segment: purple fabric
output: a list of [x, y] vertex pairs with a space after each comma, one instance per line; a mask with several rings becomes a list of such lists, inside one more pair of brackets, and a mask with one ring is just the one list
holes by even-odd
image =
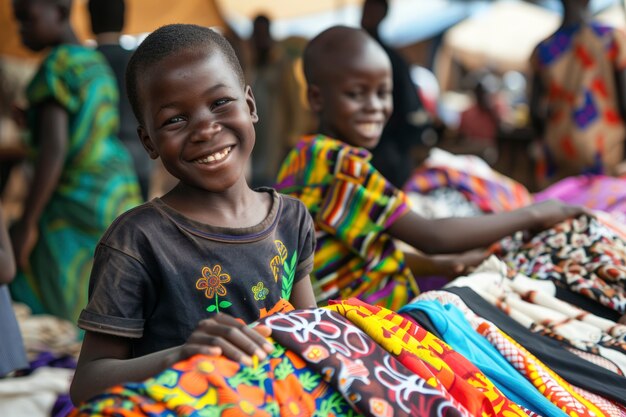
[[626, 177], [612, 177], [600, 175], [592, 175], [590, 176], [581, 176], [569, 177], [558, 182], [542, 191], [535, 194], [534, 198], [537, 202], [549, 199], [557, 199], [570, 204], [581, 205], [593, 209], [621, 215], [622, 216], [626, 215]]
[[74, 410], [74, 406], [70, 398], [69, 394], [63, 394], [58, 396], [50, 415], [52, 417], [67, 417], [70, 413], [70, 412]]
[[29, 373], [36, 369], [43, 366], [50, 367], [59, 368], [76, 369], [76, 360], [72, 357], [67, 355], [61, 356], [57, 356], [50, 352], [41, 352], [34, 360], [30, 362], [30, 366]]

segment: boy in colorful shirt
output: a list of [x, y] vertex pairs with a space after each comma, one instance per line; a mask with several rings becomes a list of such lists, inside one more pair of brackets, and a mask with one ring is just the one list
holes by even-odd
[[[383, 49], [363, 30], [345, 27], [333, 27], [321, 33], [308, 44], [304, 56], [304, 68], [308, 86], [309, 105], [319, 119], [319, 135], [305, 137], [288, 155], [279, 173], [276, 189], [302, 200], [314, 218], [317, 238], [313, 272], [318, 303], [337, 297], [358, 297], [369, 303], [383, 305], [393, 309], [401, 306], [418, 291], [414, 277], [433, 274], [454, 276], [485, 259], [485, 251], [452, 254], [486, 247], [501, 238], [520, 230], [546, 228], [566, 218], [583, 212], [582, 208], [551, 201], [510, 212], [467, 219], [457, 218], [428, 220], [411, 211], [405, 194], [390, 183], [370, 164], [370, 150], [378, 143], [382, 130], [392, 111], [392, 83], [390, 62]], [[400, 251], [395, 239], [406, 243], [417, 251]], [[448, 255], [423, 256], [422, 253]]]

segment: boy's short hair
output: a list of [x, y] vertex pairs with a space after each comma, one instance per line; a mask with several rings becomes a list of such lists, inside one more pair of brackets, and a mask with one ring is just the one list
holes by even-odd
[[128, 97], [135, 116], [140, 124], [143, 124], [138, 91], [139, 77], [152, 66], [167, 57], [185, 51], [197, 51], [205, 54], [214, 53], [221, 53], [237, 76], [243, 88], [245, 84], [245, 79], [241, 65], [231, 44], [221, 35], [209, 28], [190, 24], [172, 24], [161, 27], [150, 34], [139, 46], [131, 57], [126, 70], [126, 85]]
[[309, 85], [321, 83], [320, 77], [327, 72], [332, 69], [332, 57], [336, 54], [354, 53], [359, 50], [361, 45], [371, 41], [377, 44], [367, 32], [360, 28], [338, 25], [324, 30], [308, 42], [303, 53], [303, 68], [306, 81]]
[[102, 33], [111, 32], [121, 32], [124, 26], [125, 6], [125, 0], [89, 0], [88, 7], [90, 17], [92, 32], [97, 35]]

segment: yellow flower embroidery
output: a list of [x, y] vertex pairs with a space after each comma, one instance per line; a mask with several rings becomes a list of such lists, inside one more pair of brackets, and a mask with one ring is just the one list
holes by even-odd
[[284, 244], [279, 240], [274, 241], [278, 254], [279, 255], [274, 256], [270, 262], [270, 267], [273, 273], [274, 278], [276, 283], [280, 275], [281, 271], [280, 265], [283, 265], [288, 255], [288, 252]]
[[222, 297], [226, 296], [227, 292], [226, 288], [222, 284], [230, 282], [231, 278], [229, 274], [223, 273], [220, 265], [216, 265], [212, 268], [205, 266], [202, 270], [202, 276], [196, 283], [196, 288], [199, 290], [204, 290], [206, 298], [213, 298], [216, 294]]

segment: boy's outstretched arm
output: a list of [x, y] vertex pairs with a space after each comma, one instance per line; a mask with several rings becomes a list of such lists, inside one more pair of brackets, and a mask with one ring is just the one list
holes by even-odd
[[272, 332], [265, 325], [252, 328], [225, 314], [220, 313], [211, 318], [200, 322], [185, 344], [176, 347], [131, 359], [131, 340], [127, 338], [87, 331], [85, 335], [74, 378], [70, 390], [71, 398], [75, 405], [81, 403], [115, 385], [130, 382], [138, 382], [153, 376], [179, 361], [197, 354], [222, 355], [232, 360], [252, 365], [251, 356], [256, 355], [262, 360], [274, 347], [264, 339]]
[[588, 212], [583, 207], [568, 205], [555, 200], [549, 200], [509, 212], [462, 218], [427, 219], [411, 211], [400, 218], [389, 227], [388, 232], [393, 237], [401, 240], [419, 250], [427, 254], [464, 252], [473, 249], [487, 247], [502, 238], [521, 230], [543, 230], [559, 222]]
[[0, 269], [0, 285], [10, 283], [13, 279], [16, 271], [15, 268], [15, 261], [9, 237], [7, 231], [2, 208], [0, 205], [0, 265], [2, 266]]

